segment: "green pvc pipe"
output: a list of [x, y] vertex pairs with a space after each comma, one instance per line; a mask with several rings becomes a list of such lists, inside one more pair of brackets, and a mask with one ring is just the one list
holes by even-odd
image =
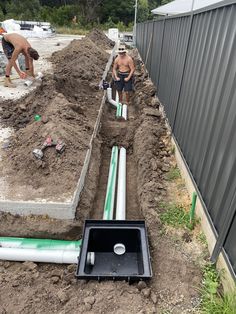
[[123, 107], [121, 103], [120, 106], [119, 117], [122, 117], [122, 109]]
[[122, 104], [120, 103], [118, 103], [116, 112], [116, 116], [117, 118], [122, 116]]
[[82, 240], [74, 241], [54, 240], [48, 239], [38, 239], [26, 238], [6, 237], [0, 237], [0, 247], [11, 248], [33, 249], [44, 250], [68, 250], [73, 251], [80, 250], [80, 245], [81, 247]]
[[116, 180], [117, 174], [118, 154], [118, 148], [117, 146], [113, 146], [111, 156], [107, 186], [106, 195], [103, 216], [104, 221], [105, 220], [112, 220], [113, 218], [114, 207], [115, 195]]
[[192, 203], [190, 211], [190, 224], [192, 224], [194, 222], [195, 214], [196, 201], [197, 197], [197, 193], [195, 192], [193, 192], [192, 197]]

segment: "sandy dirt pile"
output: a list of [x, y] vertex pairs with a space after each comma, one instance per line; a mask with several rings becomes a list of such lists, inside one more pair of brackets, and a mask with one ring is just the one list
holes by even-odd
[[[20, 186], [25, 188], [27, 184], [31, 186], [32, 191], [26, 195], [20, 190], [22, 200], [32, 199], [41, 197], [60, 200], [60, 196], [65, 198], [73, 192], [79, 177], [91, 136], [103, 93], [97, 89], [109, 56], [102, 48], [96, 45], [96, 41], [100, 41], [101, 34], [99, 38], [91, 40], [86, 37], [83, 41], [75, 40], [67, 47], [61, 51], [53, 54], [52, 59], [54, 63], [54, 77], [46, 76], [41, 86], [32, 94], [17, 102], [6, 102], [2, 104], [1, 118], [5, 125], [15, 128], [15, 133], [2, 153], [1, 172], [11, 186], [13, 192], [11, 196], [14, 200], [14, 189], [18, 191]], [[37, 160], [32, 153], [33, 149], [40, 148], [44, 141], [50, 135], [55, 141], [62, 140], [66, 145], [66, 150], [61, 154], [56, 154], [55, 147], [46, 148], [43, 160]], [[34, 114], [42, 115], [42, 121], [34, 121]]]
[[111, 40], [106, 36], [104, 36], [104, 34], [101, 30], [97, 29], [93, 29], [90, 33], [89, 35], [88, 33], [88, 38], [89, 38], [94, 42], [100, 47], [107, 49], [112, 49], [115, 43], [115, 42]]

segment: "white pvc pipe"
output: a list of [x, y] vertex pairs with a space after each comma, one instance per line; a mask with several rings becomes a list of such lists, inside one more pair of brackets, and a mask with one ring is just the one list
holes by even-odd
[[125, 220], [126, 218], [126, 149], [122, 147], [120, 150], [119, 161], [118, 181], [117, 194], [116, 214], [116, 220]]
[[127, 105], [125, 104], [123, 104], [122, 111], [122, 116], [126, 121], [127, 119]]
[[32, 249], [12, 248], [0, 248], [0, 260], [17, 261], [27, 261], [38, 262], [55, 263], [70, 264], [77, 263], [80, 252], [79, 250], [75, 251], [61, 250], [42, 250]]
[[35, 79], [36, 80], [41, 80], [43, 78], [43, 74], [40, 72], [38, 72], [37, 76], [33, 79], [29, 80], [31, 79], [26, 80], [24, 83], [24, 85], [28, 87], [32, 85]]
[[112, 99], [112, 88], [107, 88], [107, 96], [109, 103], [116, 107], [117, 107], [117, 102]]
[[119, 94], [116, 90], [116, 103], [119, 103]]

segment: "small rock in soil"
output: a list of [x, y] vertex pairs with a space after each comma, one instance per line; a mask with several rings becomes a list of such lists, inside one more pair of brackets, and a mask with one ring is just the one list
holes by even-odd
[[27, 108], [25, 104], [20, 104], [19, 106], [20, 110], [25, 111]]
[[10, 267], [11, 263], [9, 262], [4, 262], [4, 268], [6, 269]]
[[25, 270], [31, 271], [37, 268], [37, 264], [36, 264], [33, 262], [26, 261], [26, 263], [25, 261], [22, 265], [22, 268]]
[[12, 287], [18, 287], [19, 286], [19, 282], [15, 281], [17, 282], [14, 282], [12, 283]]
[[55, 284], [59, 282], [59, 277], [55, 276], [51, 278], [52, 283]]
[[192, 237], [190, 233], [186, 232], [182, 235], [182, 238], [185, 242], [190, 243], [188, 242], [192, 242]]
[[158, 303], [157, 302], [157, 295], [153, 292], [151, 292], [151, 299], [154, 304]]
[[42, 116], [42, 120], [41, 118], [42, 123], [46, 124], [49, 120], [47, 116]]
[[157, 117], [160, 117], [161, 115], [159, 111], [160, 110], [149, 108], [144, 108], [144, 110], [143, 110], [145, 115]]
[[142, 294], [147, 298], [149, 297], [151, 293], [151, 289], [150, 288], [146, 288], [142, 290]]
[[87, 304], [89, 303], [85, 304], [84, 308], [85, 308], [86, 311], [90, 311], [92, 307], [91, 304]]
[[63, 272], [63, 270], [58, 269], [54, 269], [51, 273], [51, 277], [57, 277], [62, 278]]
[[95, 298], [92, 296], [88, 296], [90, 297], [86, 297], [84, 300], [84, 303], [87, 304], [93, 305], [95, 302]]
[[68, 265], [67, 269], [69, 273], [71, 273], [75, 272], [76, 268], [76, 265], [72, 264], [70, 265]]
[[61, 303], [66, 303], [69, 299], [69, 298], [68, 294], [63, 291], [59, 291], [57, 294], [58, 297]]
[[143, 281], [139, 281], [138, 285], [137, 286], [140, 291], [146, 288], [147, 286], [145, 282]]

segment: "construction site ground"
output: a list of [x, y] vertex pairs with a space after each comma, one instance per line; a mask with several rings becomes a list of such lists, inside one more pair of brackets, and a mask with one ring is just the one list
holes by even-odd
[[[151, 280], [146, 282], [141, 281], [130, 285], [124, 281], [84, 281], [75, 279], [75, 265], [62, 265], [25, 262], [16, 262], [0, 261], [0, 314], [13, 313], [122, 313], [197, 313], [200, 299], [199, 291], [202, 279], [201, 268], [208, 256], [206, 248], [199, 240], [199, 225], [192, 231], [183, 227], [177, 229], [164, 225], [160, 218], [169, 203], [189, 210], [191, 202], [183, 181], [179, 176], [170, 180], [168, 176], [176, 165], [173, 148], [165, 121], [159, 110], [160, 105], [153, 85], [145, 72], [136, 50], [129, 51], [136, 63], [135, 80], [135, 88], [131, 103], [128, 107], [128, 121], [120, 121], [115, 118], [115, 109], [107, 103], [104, 108], [99, 134], [94, 142], [90, 165], [81, 199], [78, 205], [75, 221], [64, 221], [39, 216], [20, 217], [1, 212], [0, 217], [0, 236], [37, 237], [71, 240], [81, 239], [84, 219], [102, 219], [111, 151], [113, 144], [127, 148], [127, 220], [145, 220], [147, 226], [153, 276]], [[49, 65], [50, 71], [45, 71], [45, 77], [41, 83], [27, 95], [15, 100], [9, 99], [1, 100], [0, 120], [2, 126], [14, 130], [11, 136], [8, 140], [9, 144], [1, 148], [1, 177], [6, 178], [1, 187], [7, 186], [6, 195], [14, 199], [36, 199], [65, 200], [69, 198], [74, 189], [80, 173], [104, 92], [97, 88], [109, 57], [108, 51], [113, 46], [100, 31], [94, 31], [88, 37], [74, 41], [59, 52], [53, 53]], [[43, 161], [36, 161], [32, 155], [32, 149], [38, 146], [47, 135], [62, 139], [66, 144], [66, 151], [58, 157], [53, 149], [47, 149]], [[34, 114], [41, 114], [44, 119], [39, 122], [34, 120]], [[54, 50], [56, 41], [48, 40], [48, 46], [53, 46], [49, 51]]]

